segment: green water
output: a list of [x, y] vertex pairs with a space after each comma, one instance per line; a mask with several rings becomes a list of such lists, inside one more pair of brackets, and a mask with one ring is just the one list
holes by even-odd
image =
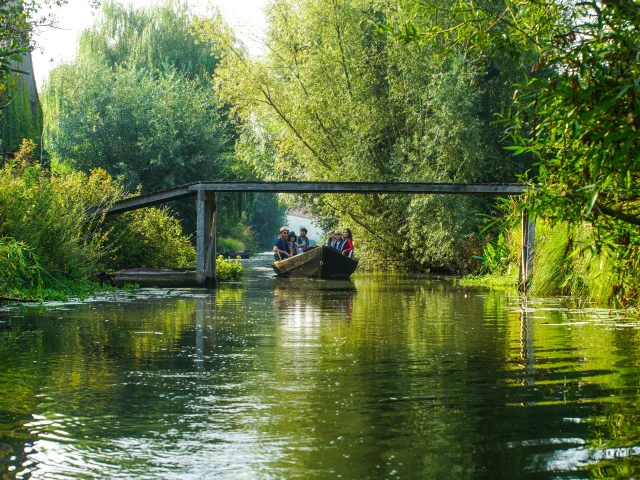
[[256, 269], [238, 286], [224, 286], [215, 291], [153, 291], [134, 298], [27, 309], [6, 309], [0, 312], [0, 478], [497, 478], [550, 478], [629, 477], [640, 474], [640, 410], [638, 406], [640, 335], [637, 325], [605, 310], [572, 311], [562, 299], [531, 299], [524, 305], [516, 295], [456, 286], [447, 280], [363, 275], [346, 282], [273, 279], [267, 269]]

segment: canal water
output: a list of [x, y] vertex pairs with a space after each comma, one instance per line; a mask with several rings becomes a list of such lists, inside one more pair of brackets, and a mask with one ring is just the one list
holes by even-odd
[[640, 474], [639, 326], [616, 311], [577, 308], [565, 299], [521, 299], [515, 294], [455, 285], [451, 280], [390, 275], [357, 275], [350, 281], [290, 280], [273, 278], [269, 269], [257, 266], [237, 285], [224, 285], [216, 290], [154, 290], [84, 303], [0, 310], [0, 478], [220, 478], [224, 479], [317, 478], [628, 478]]

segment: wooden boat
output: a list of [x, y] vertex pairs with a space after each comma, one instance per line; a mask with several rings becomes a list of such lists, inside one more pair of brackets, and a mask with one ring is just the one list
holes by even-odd
[[275, 261], [272, 266], [278, 276], [313, 277], [332, 279], [344, 279], [349, 277], [355, 270], [358, 264], [358, 259], [350, 258], [342, 254], [335, 249], [327, 246], [321, 246], [319, 247], [312, 247], [306, 251], [298, 255], [279, 261]]

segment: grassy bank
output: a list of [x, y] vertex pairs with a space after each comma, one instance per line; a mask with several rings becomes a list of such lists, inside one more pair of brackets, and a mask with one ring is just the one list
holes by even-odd
[[[534, 271], [530, 286], [530, 293], [537, 296], [564, 295], [573, 296], [602, 305], [629, 307], [637, 306], [640, 281], [629, 269], [628, 259], [622, 258], [623, 252], [603, 248], [599, 251], [591, 246], [593, 231], [588, 223], [578, 228], [571, 228], [562, 223], [552, 224], [548, 222], [537, 220], [535, 230]], [[514, 222], [502, 234], [485, 246], [483, 256], [477, 258], [483, 265], [482, 274], [461, 279], [460, 283], [466, 285], [481, 285], [493, 288], [517, 288], [521, 232], [521, 228], [519, 222]]]

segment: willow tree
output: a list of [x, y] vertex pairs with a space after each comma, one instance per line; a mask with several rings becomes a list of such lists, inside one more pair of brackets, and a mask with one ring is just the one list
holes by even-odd
[[[250, 57], [232, 36], [228, 40], [222, 68], [217, 70], [217, 88], [243, 124], [239, 155], [262, 175], [279, 180], [426, 182], [464, 182], [509, 180], [524, 167], [503, 151], [499, 129], [492, 123], [492, 115], [502, 107], [502, 92], [517, 67], [507, 60], [501, 64], [495, 59], [472, 61], [462, 53], [445, 51], [439, 44], [405, 46], [381, 32], [377, 24], [400, 19], [388, 3], [355, 0], [276, 0], [268, 5], [268, 26], [263, 57]], [[338, 195], [304, 196], [296, 200], [322, 217], [326, 224], [339, 224], [354, 228], [359, 253], [371, 264], [456, 268], [466, 239], [479, 229], [476, 213], [486, 208], [481, 201], [462, 197], [411, 196], [379, 195]], [[212, 24], [202, 26], [204, 39], [221, 35]]]
[[[82, 33], [79, 40], [76, 61], [53, 69], [45, 85], [43, 96], [45, 115], [45, 142], [54, 159], [84, 172], [99, 167], [121, 180], [131, 193], [140, 186], [142, 193], [201, 180], [227, 180], [232, 178], [234, 130], [227, 118], [225, 109], [210, 87], [210, 76], [218, 62], [213, 39], [208, 44], [199, 40], [193, 29], [193, 18], [184, 4], [177, 2], [138, 10], [107, 1], [103, 6], [100, 16], [95, 25]], [[241, 217], [241, 204], [236, 197], [228, 196], [219, 203], [224, 225], [235, 225]], [[195, 229], [193, 206], [190, 202], [175, 205], [189, 232]]]

